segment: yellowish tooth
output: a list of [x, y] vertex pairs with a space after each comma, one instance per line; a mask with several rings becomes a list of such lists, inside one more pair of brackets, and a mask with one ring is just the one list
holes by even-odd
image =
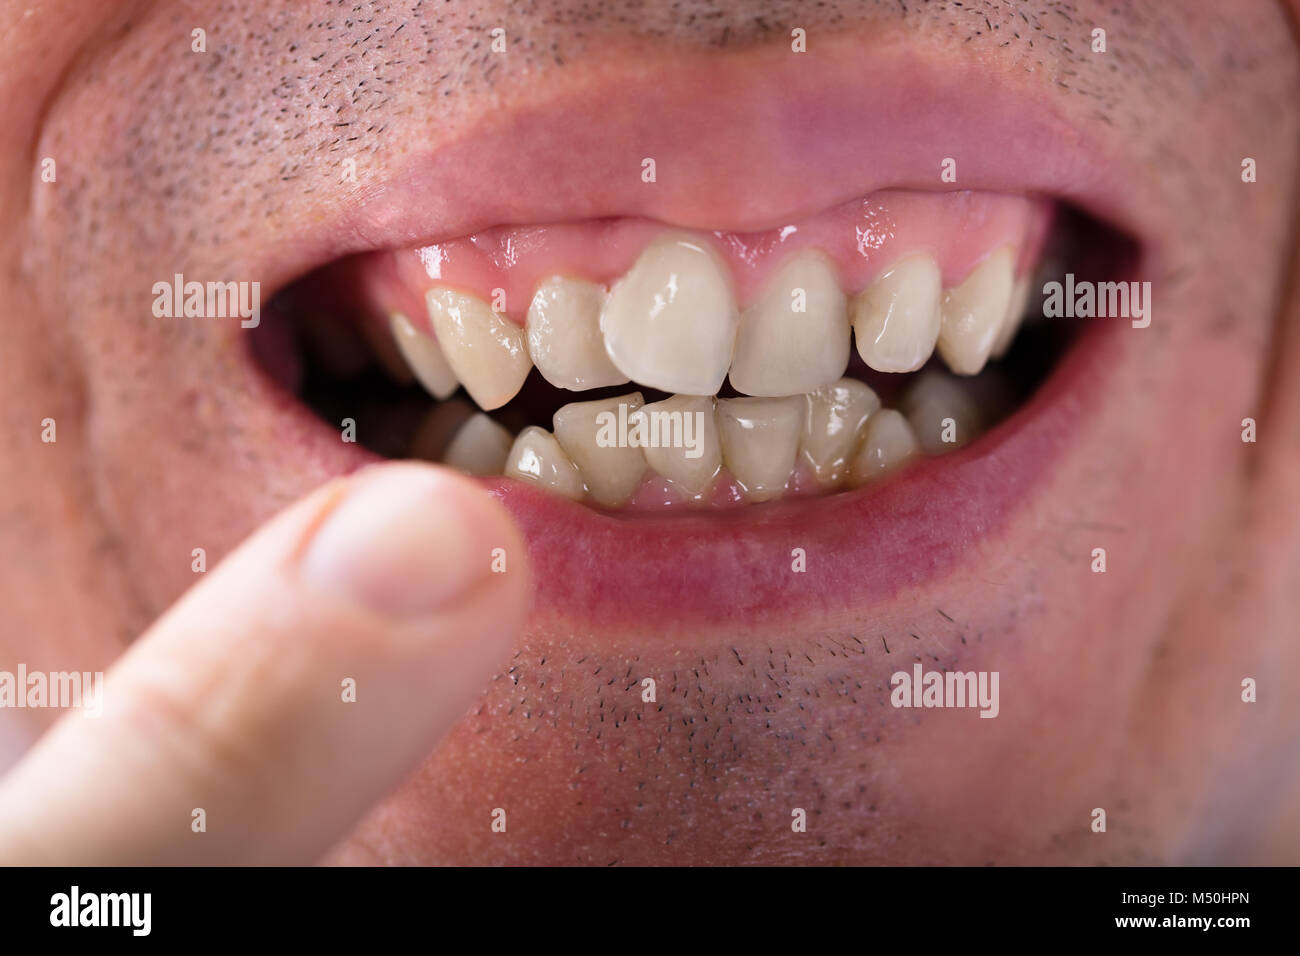
[[718, 400], [717, 417], [724, 462], [734, 476], [744, 487], [751, 501], [762, 501], [781, 496], [794, 468], [804, 414], [803, 396], [790, 396], [783, 398], [745, 398]]
[[1008, 309], [993, 345], [991, 355], [992, 359], [1000, 359], [1004, 357], [1024, 319], [1030, 292], [1030, 275], [1027, 273], [1016, 280]]
[[426, 296], [431, 322], [440, 345], [455, 375], [482, 410], [492, 410], [505, 404], [518, 393], [532, 365], [525, 343], [523, 330], [504, 316], [497, 314], [482, 300], [445, 287], [433, 287]]
[[856, 447], [859, 432], [869, 417], [881, 407], [880, 400], [868, 386], [854, 379], [844, 378], [838, 382], [804, 395], [805, 413], [801, 439], [801, 455], [811, 466], [822, 487], [835, 487], [844, 478]]
[[896, 467], [919, 452], [919, 445], [907, 421], [898, 411], [891, 409], [882, 409], [871, 416], [862, 431], [859, 448], [850, 465], [850, 483], [858, 486]]
[[582, 477], [577, 468], [551, 433], [539, 427], [529, 426], [519, 433], [510, 450], [504, 472], [506, 476], [534, 483], [550, 491], [574, 500], [581, 500], [585, 490]]
[[938, 455], [963, 447], [979, 435], [983, 429], [983, 417], [970, 380], [958, 378], [941, 370], [932, 368], [923, 373], [909, 389], [900, 404], [900, 411], [905, 415], [922, 450], [929, 455]]
[[871, 368], [883, 372], [908, 372], [921, 368], [933, 353], [941, 325], [940, 303], [942, 291], [940, 269], [933, 258], [925, 253], [904, 258], [878, 277], [862, 292], [853, 298], [850, 306], [857, 349], [864, 362]]
[[652, 444], [645, 446], [646, 464], [693, 496], [705, 493], [723, 467], [723, 448], [718, 436], [718, 422], [714, 417], [714, 400], [706, 395], [673, 395], [661, 402], [654, 402], [637, 412], [637, 418], [643, 420], [642, 432]]
[[600, 327], [600, 315], [606, 296], [604, 289], [590, 282], [557, 276], [544, 281], [534, 293], [526, 318], [526, 336], [532, 361], [546, 380], [556, 387], [576, 391], [623, 384], [629, 379], [615, 367], [606, 353]]
[[721, 445], [715, 418], [714, 398], [676, 395], [662, 401], [644, 406], [637, 415], [643, 421], [642, 432], [651, 443], [644, 448], [644, 456], [650, 468], [680, 487], [691, 496], [701, 495], [711, 486], [722, 465]]
[[707, 245], [691, 237], [668, 235], [655, 240], [641, 255], [628, 273], [615, 283], [604, 306], [600, 322], [608, 357], [624, 375], [639, 384], [669, 392], [693, 395], [714, 395], [724, 382], [731, 359], [739, 317], [724, 265]]
[[439, 463], [452, 440], [461, 428], [475, 413], [470, 404], [459, 399], [454, 399], [436, 403], [422, 419], [413, 436], [409, 453], [410, 457]]
[[436, 340], [431, 336], [415, 328], [406, 316], [394, 312], [390, 318], [390, 327], [394, 341], [410, 369], [425, 388], [439, 400], [446, 399], [457, 390], [459, 383]]
[[480, 412], [474, 414], [454, 435], [443, 454], [442, 461], [446, 465], [471, 475], [486, 476], [503, 474], [514, 440], [509, 431], [487, 415]]
[[753, 396], [786, 396], [808, 392], [839, 379], [847, 367], [850, 351], [850, 334], [845, 297], [829, 259], [815, 250], [805, 250], [778, 269], [767, 283], [759, 299], [742, 313], [729, 374], [734, 389]]
[[645, 456], [640, 448], [620, 441], [628, 438], [633, 414], [644, 405], [644, 399], [640, 391], [615, 398], [566, 404], [553, 415], [554, 436], [579, 470], [591, 497], [600, 504], [610, 507], [621, 505], [629, 499], [639, 486], [646, 467]]
[[1010, 304], [1013, 283], [1014, 253], [1010, 247], [1002, 247], [987, 257], [962, 283], [946, 292], [941, 305], [942, 318], [937, 350], [951, 370], [959, 374], [976, 375], [985, 365]]

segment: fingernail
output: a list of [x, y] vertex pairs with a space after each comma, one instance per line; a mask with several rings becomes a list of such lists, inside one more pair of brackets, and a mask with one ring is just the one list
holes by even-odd
[[357, 474], [343, 497], [316, 532], [301, 561], [302, 575], [319, 587], [348, 596], [383, 615], [406, 618], [424, 616], [455, 604], [458, 598], [488, 576], [494, 524], [501, 522], [491, 511], [496, 504], [466, 480], [421, 464], [383, 465]]

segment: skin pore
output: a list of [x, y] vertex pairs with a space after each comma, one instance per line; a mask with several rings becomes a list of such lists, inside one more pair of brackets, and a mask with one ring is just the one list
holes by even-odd
[[[1025, 91], [1129, 157], [1158, 266], [1151, 328], [1125, 334], [1103, 388], [1080, 384], [1090, 415], [1050, 473], [1010, 519], [969, 544], [957, 566], [909, 590], [794, 616], [776, 612], [720, 624], [674, 617], [629, 620], [541, 601], [511, 662], [440, 749], [333, 854], [333, 862], [685, 863], [690, 862], [1036, 863], [1293, 862], [1300, 856], [1297, 621], [1300, 597], [1300, 335], [1293, 272], [1300, 64], [1287, 10], [1279, 5], [923, 3], [538, 5], [522, 12], [506, 4], [45, 3], [0, 3], [15, 30], [0, 69], [11, 147], [0, 154], [0, 277], [8, 314], [0, 387], [8, 440], [0, 452], [8, 493], [0, 504], [0, 666], [101, 671], [194, 582], [192, 548], [214, 563], [269, 516], [339, 472], [334, 456], [282, 442], [290, 412], [251, 374], [236, 324], [154, 319], [151, 284], [176, 274], [259, 278], [266, 293], [340, 253], [368, 249], [365, 230], [326, 235], [319, 225], [370, 199], [422, 157], [569, 91], [609, 87], [629, 111], [656, 71], [699, 68], [717, 59], [762, 65], [788, 53], [791, 28], [806, 29], [810, 53], [853, 45], [864, 60], [904, 48], [920, 60], [979, 68], [994, 83]], [[1001, 672], [1000, 717], [892, 709], [888, 678], [919, 659], [928, 666]], [[9, 766], [56, 714], [30, 710], [0, 718], [0, 766]], [[690, 207], [704, 166], [666, 187], [673, 216]], [[583, 183], [556, 186], [580, 219]], [[510, 53], [491, 54], [489, 30], [506, 28]], [[807, 809], [808, 833], [791, 833], [791, 808]], [[507, 836], [488, 827], [496, 807], [510, 812]], [[1244, 677], [1260, 682], [1258, 703], [1240, 702]], [[1088, 570], [1095, 547], [1108, 549], [1107, 574]], [[1107, 29], [1107, 53], [1090, 51], [1093, 25]], [[57, 160], [57, 183], [40, 182], [41, 158]], [[1090, 831], [1094, 807], [1108, 809], [1107, 834]], [[1258, 443], [1241, 442], [1242, 418], [1259, 422]], [[58, 421], [58, 443], [39, 441], [45, 417]], [[658, 703], [642, 704], [643, 677], [657, 680]], [[1256, 159], [1258, 182], [1241, 182], [1242, 157]], [[193, 28], [206, 29], [208, 53], [191, 51]], [[535, 575], [546, 577], [547, 553], [533, 551]], [[344, 159], [357, 161], [358, 182], [341, 177]]]

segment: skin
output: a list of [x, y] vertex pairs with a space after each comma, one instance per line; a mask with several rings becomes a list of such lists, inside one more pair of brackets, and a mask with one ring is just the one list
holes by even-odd
[[[358, 196], [337, 174], [344, 150], [378, 183], [412, 157], [602, 69], [647, 42], [663, 57], [749, 56], [788, 42], [787, 23], [875, 44], [904, 42], [926, 57], [984, 59], [1085, 128], [1105, 126], [1133, 155], [1155, 206], [1165, 269], [1142, 347], [1124, 350], [1067, 455], [1019, 512], [938, 579], [885, 601], [796, 619], [745, 621], [693, 632], [674, 621], [593, 621], [578, 608], [536, 607], [510, 662], [440, 747], [326, 856], [331, 862], [1293, 863], [1300, 859], [1300, 642], [1300, 307], [1293, 270], [1300, 66], [1288, 9], [1274, 4], [1182, 4], [1167, 18], [1150, 4], [1057, 3], [1023, 16], [1003, 4], [832, 3], [810, 11], [725, 3], [678, 6], [677, 20], [636, 7], [539, 5], [526, 14], [496, 8], [349, 4], [330, 16], [246, 2], [190, 5], [47, 3], [8, 36], [0, 73], [10, 147], [0, 155], [0, 288], [9, 313], [0, 387], [8, 440], [0, 451], [8, 494], [0, 504], [0, 667], [104, 670], [194, 583], [190, 550], [204, 546], [212, 564], [273, 514], [333, 476], [330, 459], [278, 445], [287, 412], [254, 386], [227, 328], [151, 319], [149, 287], [171, 274], [257, 276], [283, 245], [310, 241], [313, 220]], [[919, 656], [928, 664], [1002, 672], [1002, 715], [986, 722], [967, 712], [896, 711], [888, 705], [888, 674]], [[58, 714], [31, 710], [0, 714], [0, 766], [15, 761]], [[486, 29], [503, 22], [519, 45], [499, 63], [484, 54]], [[662, 709], [645, 709], [631, 683], [655, 675]], [[196, 62], [188, 31], [204, 23], [212, 52]], [[878, 635], [919, 635], [913, 647], [878, 650]], [[1088, 51], [1092, 23], [1106, 27], [1110, 53]], [[43, 156], [58, 160], [57, 184], [39, 182]], [[1241, 157], [1257, 159], [1259, 182], [1240, 182]], [[1108, 574], [1089, 572], [1093, 548], [1108, 549]], [[793, 807], [808, 810], [808, 833], [790, 832]], [[40, 443], [44, 417], [58, 421], [58, 444]], [[508, 809], [508, 834], [489, 829], [495, 807]], [[1245, 416], [1260, 423], [1257, 443], [1239, 440]], [[1244, 677], [1260, 682], [1257, 703], [1240, 701]], [[1089, 829], [1094, 807], [1108, 810], [1106, 834]], [[17, 21], [26, 5], [4, 2], [0, 14]]]

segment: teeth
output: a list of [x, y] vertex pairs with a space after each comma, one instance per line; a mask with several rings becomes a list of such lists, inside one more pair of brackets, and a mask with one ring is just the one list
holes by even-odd
[[1024, 319], [1030, 292], [1030, 277], [1027, 272], [1014, 285], [1009, 306], [991, 350], [991, 356], [995, 359], [1001, 359], [1006, 353]]
[[721, 445], [714, 410], [714, 398], [677, 395], [645, 406], [638, 414], [648, 440], [655, 441], [654, 447], [644, 447], [644, 456], [649, 467], [693, 496], [701, 495], [710, 487], [722, 464]]
[[853, 484], [859, 485], [895, 467], [918, 452], [917, 441], [906, 419], [896, 410], [884, 409], [872, 415], [863, 430], [860, 447], [850, 466], [850, 476]]
[[829, 261], [819, 253], [806, 250], [777, 271], [757, 302], [744, 311], [740, 321], [730, 373], [730, 382], [739, 392], [759, 396], [785, 396], [811, 391], [838, 379], [847, 367], [850, 350], [846, 298]]
[[776, 497], [782, 493], [794, 467], [804, 413], [802, 395], [783, 398], [747, 398], [720, 400], [717, 406], [717, 416], [724, 461], [736, 479], [744, 486], [751, 500], [761, 501]]
[[532, 365], [525, 345], [523, 330], [503, 316], [496, 314], [483, 300], [442, 287], [434, 287], [427, 295], [427, 304], [434, 331], [453, 372], [482, 410], [492, 410], [505, 404], [519, 391]]
[[487, 415], [480, 412], [474, 414], [456, 433], [443, 453], [442, 460], [445, 465], [472, 475], [498, 475], [503, 473], [514, 440], [510, 432]]
[[645, 456], [639, 447], [618, 446], [617, 441], [628, 436], [633, 413], [645, 403], [640, 391], [620, 397], [565, 405], [555, 413], [553, 420], [555, 438], [571, 458], [584, 478], [591, 497], [600, 504], [611, 507], [623, 504], [637, 490], [646, 466]]
[[[931, 369], [924, 373], [905, 395], [900, 407], [910, 424], [920, 446], [927, 455], [938, 455], [962, 447], [978, 436], [983, 428], [983, 421], [979, 406], [965, 379], [959, 379], [938, 369]], [[953, 419], [953, 428], [949, 432], [955, 441], [950, 443], [942, 440], [946, 430], [943, 421], [948, 418]]]
[[951, 370], [960, 374], [973, 375], [981, 370], [988, 358], [1009, 306], [1012, 292], [1014, 260], [1010, 247], [1003, 247], [991, 254], [959, 285], [951, 289], [944, 295], [941, 307], [942, 319], [937, 349]]
[[851, 308], [856, 344], [860, 356], [870, 368], [884, 372], [909, 372], [921, 368], [933, 352], [940, 333], [941, 318], [940, 303], [942, 290], [940, 269], [933, 258], [922, 254], [907, 257], [878, 277], [852, 300]]
[[459, 399], [438, 402], [422, 419], [413, 436], [409, 453], [410, 457], [437, 462], [443, 460], [443, 456], [455, 435], [474, 413], [473, 406]]
[[439, 400], [447, 399], [458, 387], [458, 381], [436, 340], [431, 336], [416, 329], [405, 315], [394, 313], [390, 319], [390, 327], [394, 341], [410, 369], [425, 388]]
[[801, 439], [802, 454], [812, 467], [819, 482], [826, 487], [837, 485], [845, 475], [862, 426], [881, 406], [880, 400], [868, 386], [856, 380], [846, 378], [805, 395], [805, 414]]
[[510, 450], [504, 471], [504, 475], [535, 483], [543, 488], [574, 500], [580, 500], [584, 494], [584, 486], [581, 474], [551, 433], [537, 426], [530, 426], [521, 431]]
[[604, 307], [600, 323], [608, 356], [625, 376], [645, 386], [688, 395], [713, 395], [720, 389], [731, 361], [738, 316], [723, 264], [707, 246], [681, 237], [661, 237], [648, 247], [627, 274], [614, 285]]
[[526, 317], [526, 335], [532, 361], [546, 380], [556, 387], [575, 391], [624, 384], [629, 380], [611, 362], [606, 353], [600, 329], [600, 314], [605, 298], [605, 291], [596, 284], [557, 276], [546, 281], [535, 292]]

